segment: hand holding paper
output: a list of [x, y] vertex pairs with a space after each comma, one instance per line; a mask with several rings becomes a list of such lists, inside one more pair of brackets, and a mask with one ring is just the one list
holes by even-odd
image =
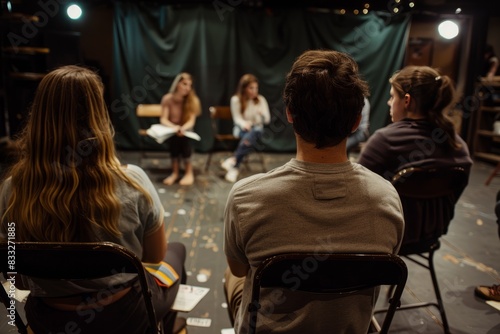
[[[160, 124], [153, 124], [150, 128], [146, 130], [147, 134], [151, 137], [155, 139], [160, 144], [172, 136], [176, 134], [176, 129]], [[196, 133], [192, 131], [184, 131], [185, 136], [195, 140], [200, 141], [201, 137]]]

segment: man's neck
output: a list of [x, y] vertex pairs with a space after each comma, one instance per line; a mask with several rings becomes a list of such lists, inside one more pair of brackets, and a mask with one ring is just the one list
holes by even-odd
[[315, 148], [313, 144], [304, 141], [298, 136], [296, 136], [297, 147], [296, 158], [297, 160], [306, 162], [323, 163], [342, 163], [347, 161], [348, 159], [346, 151], [346, 139], [337, 145], [332, 147], [328, 147], [320, 149]]

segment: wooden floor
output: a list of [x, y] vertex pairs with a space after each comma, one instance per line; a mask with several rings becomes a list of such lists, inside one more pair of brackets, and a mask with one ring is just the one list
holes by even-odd
[[[227, 156], [223, 153], [217, 153], [207, 173], [203, 170], [207, 155], [199, 153], [192, 156], [196, 174], [195, 185], [183, 188], [177, 184], [167, 187], [160, 182], [167, 175], [169, 163], [164, 154], [156, 154], [145, 159], [138, 152], [120, 152], [123, 163], [137, 164], [145, 169], [156, 186], [166, 212], [166, 232], [170, 240], [183, 242], [189, 251], [186, 266], [189, 284], [211, 288], [208, 294], [191, 312], [179, 315], [186, 317], [199, 317], [212, 319], [209, 328], [188, 326], [188, 334], [217, 333], [230, 326], [222, 285], [222, 279], [226, 264], [222, 248], [223, 224], [222, 218], [227, 194], [231, 185], [223, 180], [224, 173], [218, 163]], [[435, 264], [452, 334], [489, 334], [500, 333], [500, 311], [474, 296], [474, 286], [500, 284], [500, 241], [498, 237], [496, 219], [493, 211], [496, 193], [500, 188], [500, 177], [495, 177], [489, 186], [483, 185], [494, 166], [488, 163], [478, 161], [474, 164], [469, 185], [457, 205], [455, 217], [446, 236], [442, 238], [442, 247], [435, 255]], [[443, 333], [439, 313], [432, 307], [422, 309], [398, 311], [393, 322], [391, 333]], [[403, 297], [403, 302], [434, 300], [430, 278], [428, 272], [409, 262], [409, 278]], [[266, 169], [281, 165], [294, 155], [265, 153]], [[0, 334], [16, 333], [16, 329], [6, 324], [5, 308], [0, 310]], [[242, 177], [261, 171], [261, 166], [250, 161], [249, 166], [242, 171]], [[383, 302], [383, 298], [379, 299], [379, 307]]]

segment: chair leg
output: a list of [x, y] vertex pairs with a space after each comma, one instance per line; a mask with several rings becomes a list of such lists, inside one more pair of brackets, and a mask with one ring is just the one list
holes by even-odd
[[444, 330], [446, 334], [450, 333], [448, 322], [447, 323], [447, 318], [445, 313], [444, 304], [441, 295], [435, 270], [433, 258], [434, 258], [434, 250], [432, 250], [429, 254], [429, 268], [433, 285], [436, 297], [439, 310], [443, 324]]
[[181, 317], [177, 317], [175, 320], [174, 328], [173, 329], [173, 334], [180, 334], [187, 333], [186, 326], [186, 319]]
[[[429, 250], [428, 256], [424, 256], [423, 254], [414, 254], [421, 258], [427, 260], [427, 265], [422, 260], [414, 258], [409, 255], [402, 255], [407, 259], [411, 261], [420, 266], [429, 270], [437, 302], [420, 302], [402, 305], [395, 311], [397, 311], [420, 308], [424, 307], [433, 306], [439, 310], [443, 325], [444, 333], [449, 334], [450, 332], [449, 326], [445, 312], [444, 305], [441, 295], [435, 270], [433, 261], [434, 253], [439, 247]], [[391, 298], [392, 294], [394, 291], [394, 286], [391, 286], [387, 294], [387, 299]], [[373, 313], [375, 314], [387, 312], [387, 308], [383, 309], [377, 310]]]
[[208, 154], [207, 160], [205, 166], [205, 172], [208, 172], [208, 170], [210, 166], [212, 158], [212, 156], [213, 152], [211, 150]]
[[368, 332], [368, 334], [371, 333], [379, 333], [381, 331], [381, 327], [376, 318], [374, 317], [376, 316], [372, 316], [371, 323], [370, 321], [370, 326]]
[[261, 162], [262, 170], [264, 173], [267, 172], [266, 166], [265, 164], [265, 160], [263, 155], [260, 151], [259, 154], [258, 152], [259, 156]]
[[485, 183], [486, 186], [488, 186], [492, 180], [500, 171], [500, 162], [499, 162], [488, 178]]

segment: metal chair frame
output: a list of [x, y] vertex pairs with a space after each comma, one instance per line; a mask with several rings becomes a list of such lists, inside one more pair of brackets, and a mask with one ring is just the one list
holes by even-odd
[[[155, 312], [151, 298], [151, 294], [146, 277], [146, 273], [142, 263], [138, 257], [130, 251], [122, 246], [109, 242], [91, 242], [87, 243], [73, 242], [9, 242], [0, 243], [0, 272], [7, 277], [14, 275], [24, 275], [38, 278], [59, 280], [64, 279], [92, 279], [104, 277], [117, 273], [130, 273], [137, 274], [141, 288], [150, 326], [147, 333], [161, 333], [162, 329], [156, 320]], [[20, 334], [28, 334], [27, 327], [15, 309], [15, 323]], [[7, 309], [10, 305], [11, 299], [4, 289], [0, 289], [0, 298]], [[14, 253], [14, 258], [8, 257]]]
[[[222, 145], [223, 149], [227, 151], [231, 151], [235, 145], [239, 144], [240, 138], [232, 134], [233, 121], [231, 112], [229, 106], [210, 106], [209, 108], [214, 142], [209, 152], [205, 166], [205, 172], [207, 172], [210, 166], [213, 154], [216, 150], [218, 145]], [[256, 151], [259, 161], [262, 166], [262, 171], [266, 171], [265, 161], [264, 158], [260, 152]], [[224, 124], [227, 127], [231, 128], [230, 131], [223, 131]], [[245, 159], [244, 164], [249, 170], [247, 158]]]
[[[468, 183], [468, 174], [464, 168], [455, 166], [450, 167], [435, 168], [431, 167], [423, 168], [414, 167], [402, 169], [392, 178], [392, 182], [399, 194], [402, 200], [404, 209], [405, 201], [420, 200], [431, 200], [452, 197], [454, 206]], [[436, 299], [436, 302], [422, 302], [406, 304], [401, 305], [398, 310], [412, 309], [433, 306], [437, 308], [440, 314], [442, 320], [444, 332], [448, 334], [450, 331], [440, 290], [434, 265], [434, 254], [440, 247], [440, 243], [439, 239], [442, 235], [436, 235], [432, 238], [427, 240], [420, 240], [418, 243], [406, 244], [404, 238], [399, 254], [401, 256], [424, 268], [429, 270]], [[384, 312], [386, 310], [378, 310], [376, 313]], [[446, 221], [446, 227], [451, 221]]]
[[[325, 294], [332, 294], [336, 295], [353, 294], [359, 291], [384, 285], [395, 286], [395, 290], [389, 302], [389, 307], [381, 328], [376, 319], [372, 317], [372, 324], [379, 333], [388, 333], [395, 312], [400, 303], [400, 298], [403, 292], [407, 278], [407, 268], [405, 263], [399, 256], [391, 254], [352, 254], [318, 253], [291, 253], [272, 256], [261, 263], [255, 272], [252, 287], [251, 303], [247, 307], [250, 314], [249, 333], [256, 333], [258, 311], [261, 306], [260, 301], [260, 288], [282, 288], [294, 291], [304, 291]], [[290, 271], [293, 266], [302, 266], [305, 259], [318, 259], [315, 263], [316, 267], [314, 271], [308, 270], [308, 277], [300, 280], [298, 287], [296, 280], [282, 280], [283, 275]]]

